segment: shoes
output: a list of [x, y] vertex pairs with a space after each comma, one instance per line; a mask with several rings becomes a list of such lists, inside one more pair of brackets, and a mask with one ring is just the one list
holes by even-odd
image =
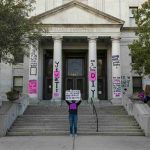
[[77, 134], [71, 134], [68, 136], [73, 137], [77, 137]]

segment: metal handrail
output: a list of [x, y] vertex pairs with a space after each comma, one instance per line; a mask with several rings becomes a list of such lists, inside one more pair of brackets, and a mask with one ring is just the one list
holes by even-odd
[[93, 108], [93, 114], [95, 114], [96, 118], [96, 126], [97, 124], [96, 128], [96, 132], [98, 132], [99, 131], [98, 126], [98, 117], [95, 105], [94, 106], [93, 98], [91, 98], [91, 104]]

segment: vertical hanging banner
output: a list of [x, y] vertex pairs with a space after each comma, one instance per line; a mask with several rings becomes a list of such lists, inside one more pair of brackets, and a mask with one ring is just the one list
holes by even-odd
[[122, 94], [121, 85], [121, 78], [119, 77], [113, 77], [113, 82], [112, 80], [113, 84], [113, 98], [121, 98], [121, 92]]
[[113, 89], [113, 98], [121, 98], [122, 97], [121, 82], [121, 77], [120, 72], [121, 74], [120, 70], [121, 72], [120, 63], [120, 55], [112, 55], [112, 73], [113, 71], [112, 78], [112, 83], [113, 87], [112, 85]]
[[95, 60], [90, 60], [89, 69], [88, 78], [90, 82], [90, 86], [91, 96], [92, 97], [94, 98], [96, 94], [95, 90], [96, 92], [96, 87], [97, 81], [96, 83], [97, 77], [97, 73], [96, 69], [97, 71], [96, 62]]
[[60, 75], [60, 69], [59, 71], [60, 68], [59, 61], [57, 61], [59, 62], [55, 61], [55, 66], [53, 74], [54, 79], [55, 87], [53, 94], [53, 95], [55, 98], [60, 96], [59, 91]]
[[33, 46], [32, 45], [30, 50], [29, 65], [29, 75], [28, 88], [28, 92], [29, 96], [33, 98], [37, 98], [38, 96], [38, 41], [33, 48]]

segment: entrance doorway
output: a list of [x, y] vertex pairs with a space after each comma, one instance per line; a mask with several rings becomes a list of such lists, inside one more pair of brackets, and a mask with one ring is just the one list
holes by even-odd
[[84, 53], [85, 54], [79, 53], [81, 54], [73, 53], [72, 54], [68, 55], [70, 54], [65, 54], [65, 61], [64, 59], [65, 68], [64, 85], [65, 83], [64, 94], [66, 90], [71, 90], [69, 89], [76, 90], [80, 90], [81, 92], [81, 96], [83, 100], [87, 99], [87, 76], [86, 78], [87, 73], [87, 69], [86, 54]]
[[97, 81], [98, 85], [98, 96], [99, 100], [106, 100], [107, 98], [107, 54], [106, 56], [107, 52], [106, 54], [107, 51], [103, 51], [105, 52], [98, 52], [97, 55], [97, 73], [98, 83]]
[[52, 97], [53, 81], [53, 57], [52, 53], [48, 52], [46, 52], [46, 54], [44, 56], [44, 61], [43, 65], [44, 63], [43, 69], [44, 69], [43, 88], [43, 99], [46, 100], [50, 100]]

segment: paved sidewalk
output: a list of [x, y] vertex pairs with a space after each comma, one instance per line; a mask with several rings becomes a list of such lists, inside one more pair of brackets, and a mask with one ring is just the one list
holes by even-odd
[[[150, 138], [145, 137], [125, 136], [79, 136], [75, 138], [75, 145], [74, 150], [150, 150]], [[73, 138], [68, 136], [25, 136], [23, 137], [4, 137], [0, 138], [0, 150], [73, 150]]]
[[94, 137], [90, 136], [85, 137], [80, 136], [82, 137], [78, 137], [75, 142], [75, 150], [150, 150], [150, 138], [144, 137], [126, 136], [93, 136]]

